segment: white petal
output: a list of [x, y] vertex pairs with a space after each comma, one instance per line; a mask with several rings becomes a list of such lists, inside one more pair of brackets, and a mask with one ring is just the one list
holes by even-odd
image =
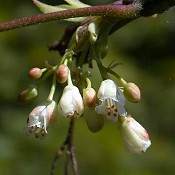
[[61, 110], [62, 115], [66, 117], [73, 116], [74, 116], [78, 117], [82, 115], [84, 107], [83, 100], [77, 87], [72, 85], [70, 87], [69, 85], [65, 87], [63, 91], [63, 94], [61, 98], [59, 103], [59, 107]]
[[116, 98], [116, 84], [114, 83], [115, 82], [109, 79], [106, 80], [104, 80], [101, 84], [98, 92], [97, 97], [102, 100], [106, 98], [112, 98], [110, 99]]
[[125, 142], [126, 147], [132, 152], [135, 153], [140, 154], [146, 151], [147, 148], [151, 145], [151, 141], [149, 139], [148, 133], [144, 131], [146, 131], [142, 126], [131, 117], [126, 117], [124, 122], [122, 123], [121, 128], [121, 132]]

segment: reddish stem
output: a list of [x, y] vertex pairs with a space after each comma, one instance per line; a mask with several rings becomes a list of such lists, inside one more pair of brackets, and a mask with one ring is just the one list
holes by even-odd
[[16, 19], [9, 21], [0, 23], [0, 32], [6, 31], [14, 29], [28, 26], [38, 24], [54, 21], [58, 21], [58, 20], [71, 18], [87, 16], [109, 16], [119, 18], [134, 18], [140, 15], [139, 14], [139, 13], [141, 10], [142, 9], [140, 3], [132, 3], [134, 4], [126, 5], [114, 5], [116, 4], [96, 6], [83, 8], [75, 9], [68, 10], [56, 12], [43, 14], [39, 14], [35, 16], [30, 16], [22, 18]]

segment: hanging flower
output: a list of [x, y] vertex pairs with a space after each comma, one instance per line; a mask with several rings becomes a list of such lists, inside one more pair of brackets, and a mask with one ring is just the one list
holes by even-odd
[[48, 126], [53, 120], [55, 115], [56, 103], [55, 101], [51, 100], [52, 101], [47, 101], [34, 108], [30, 114], [28, 118], [27, 125], [25, 129], [26, 129], [27, 134], [34, 133], [36, 137], [36, 138], [43, 137], [47, 134], [47, 130], [46, 130]]
[[151, 141], [149, 140], [149, 136], [147, 132], [135, 119], [130, 116], [123, 118], [123, 120], [124, 120], [121, 125], [120, 130], [121, 128], [121, 133], [123, 137], [125, 144], [128, 150], [132, 152], [137, 154], [141, 154], [146, 151], [149, 146], [151, 145]]
[[58, 105], [58, 109], [61, 115], [65, 116], [66, 118], [75, 117], [80, 117], [82, 115], [84, 108], [83, 100], [78, 88], [72, 84], [72, 81], [70, 76], [70, 72], [69, 71], [68, 81], [68, 85], [64, 88], [63, 93]]
[[125, 106], [126, 101], [124, 96], [120, 90], [114, 82], [113, 80], [108, 79], [106, 80], [105, 80], [101, 83], [97, 96], [99, 98], [100, 104], [95, 109], [95, 110], [97, 113], [98, 114], [102, 114], [104, 115], [109, 119], [115, 122], [117, 121], [118, 117], [118, 115], [125, 116], [126, 116], [126, 111], [124, 106]]

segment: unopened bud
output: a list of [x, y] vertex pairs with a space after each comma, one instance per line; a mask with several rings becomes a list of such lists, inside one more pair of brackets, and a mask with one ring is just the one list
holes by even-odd
[[141, 95], [140, 90], [136, 84], [132, 83], [126, 83], [124, 86], [124, 91], [123, 92], [126, 97], [128, 101], [135, 103], [138, 103], [141, 99]]
[[29, 77], [33, 79], [37, 79], [41, 77], [43, 72], [40, 68], [33, 68], [29, 70], [28, 75]]
[[126, 148], [130, 151], [137, 154], [141, 154], [146, 151], [149, 146], [150, 148], [151, 142], [149, 136], [146, 130], [135, 120], [130, 116], [129, 116], [122, 119], [124, 121], [121, 124], [121, 128], [120, 126], [121, 132]]
[[69, 73], [69, 69], [67, 65], [63, 64], [59, 66], [56, 72], [56, 78], [58, 82], [63, 83], [67, 81]]
[[36, 87], [31, 87], [25, 90], [20, 93], [19, 93], [18, 97], [18, 101], [22, 103], [26, 103], [31, 101], [37, 97], [38, 95], [38, 93]]
[[89, 87], [87, 87], [87, 88], [83, 90], [83, 99], [85, 106], [90, 107], [94, 106], [96, 102], [97, 97], [96, 96], [96, 92], [93, 88]]

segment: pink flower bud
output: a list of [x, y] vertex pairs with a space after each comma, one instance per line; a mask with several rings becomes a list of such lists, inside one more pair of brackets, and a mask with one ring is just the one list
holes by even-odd
[[83, 90], [83, 99], [85, 106], [90, 107], [94, 106], [96, 102], [97, 97], [96, 96], [96, 92], [93, 88], [89, 87], [87, 87], [87, 88]]
[[138, 103], [141, 99], [141, 95], [140, 90], [136, 84], [132, 83], [126, 83], [124, 86], [124, 90], [123, 92], [128, 101], [135, 103]]
[[67, 65], [63, 64], [59, 66], [56, 72], [56, 78], [58, 82], [63, 83], [67, 81], [69, 73], [69, 69]]
[[39, 79], [42, 75], [43, 72], [42, 71], [40, 68], [33, 68], [29, 70], [28, 75], [30, 78], [35, 79]]
[[21, 103], [26, 103], [31, 101], [37, 97], [38, 95], [37, 89], [35, 87], [31, 87], [21, 92], [20, 93], [18, 96], [18, 101]]
[[128, 150], [132, 152], [137, 154], [141, 154], [146, 151], [149, 146], [151, 145], [151, 141], [149, 140], [149, 136], [146, 130], [135, 120], [131, 117], [129, 116], [122, 119], [124, 120], [121, 125], [121, 133], [123, 137], [124, 141], [125, 144]]

